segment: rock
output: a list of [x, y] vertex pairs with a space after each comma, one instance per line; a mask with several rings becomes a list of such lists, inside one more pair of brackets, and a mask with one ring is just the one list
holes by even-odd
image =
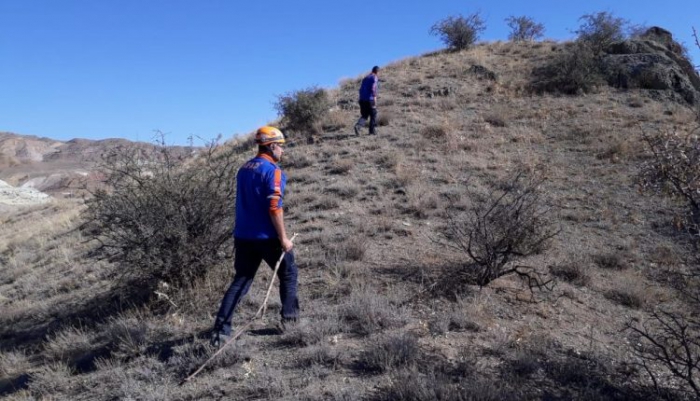
[[13, 187], [0, 179], [0, 204], [11, 205], [26, 205], [46, 203], [51, 200], [50, 196], [33, 188], [19, 188]]
[[493, 81], [496, 81], [498, 77], [496, 73], [492, 71], [487, 68], [480, 65], [472, 65], [469, 70], [469, 72], [475, 75], [481, 79], [485, 79]]
[[693, 105], [700, 101], [700, 78], [678, 43], [674, 41], [671, 33], [661, 28], [653, 27], [637, 38], [614, 43], [607, 47], [602, 58], [602, 69], [610, 86], [622, 88], [637, 88], [673, 92], [668, 96], [675, 101], [677, 97]]

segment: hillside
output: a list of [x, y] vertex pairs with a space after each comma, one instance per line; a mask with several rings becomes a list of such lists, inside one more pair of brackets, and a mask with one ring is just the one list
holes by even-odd
[[[109, 262], [92, 258], [93, 246], [77, 231], [83, 202], [71, 199], [0, 213], [0, 373], [0, 394], [10, 399], [139, 399], [162, 400], [251, 399], [317, 400], [570, 400], [682, 399], [682, 384], [656, 364], [648, 366], [663, 378], [659, 396], [633, 349], [637, 339], [624, 329], [628, 322], [645, 322], [658, 305], [684, 309], [669, 277], [686, 268], [688, 250], [671, 223], [681, 209], [664, 198], [640, 193], [637, 178], [643, 157], [643, 133], [694, 127], [694, 109], [681, 99], [661, 90], [621, 89], [602, 84], [592, 93], [569, 96], [531, 93], [528, 89], [534, 71], [568, 44], [496, 42], [455, 53], [438, 52], [398, 61], [382, 68], [379, 110], [382, 121], [376, 137], [351, 133], [357, 117], [356, 94], [360, 75], [330, 91], [335, 104], [313, 144], [299, 137], [288, 146], [282, 164], [290, 178], [285, 201], [288, 230], [300, 233], [295, 245], [300, 270], [300, 294], [304, 319], [296, 328], [278, 336], [272, 329], [280, 306], [276, 294], [269, 315], [191, 383], [177, 384], [211, 353], [206, 334], [231, 275], [231, 264], [215, 266], [187, 292], [138, 307], [113, 297]], [[440, 279], [468, 263], [468, 256], [445, 245], [444, 227], [455, 223], [488, 193], [508, 188], [503, 182], [519, 171], [544, 177], [539, 189], [559, 232], [548, 249], [521, 262], [557, 280], [553, 290], [532, 291], [515, 275], [500, 278], [483, 287]], [[261, 268], [253, 288], [233, 320], [239, 326], [256, 312], [270, 278], [269, 269]]]

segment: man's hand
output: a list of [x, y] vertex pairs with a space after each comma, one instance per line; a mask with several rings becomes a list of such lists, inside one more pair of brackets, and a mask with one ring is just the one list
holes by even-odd
[[294, 246], [292, 241], [285, 237], [286, 238], [281, 239], [280, 241], [282, 248], [284, 251], [285, 252], [289, 252], [293, 249], [293, 245]]

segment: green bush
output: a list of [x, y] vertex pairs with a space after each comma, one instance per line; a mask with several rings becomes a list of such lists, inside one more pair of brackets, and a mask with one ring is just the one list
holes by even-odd
[[516, 16], [511, 16], [505, 20], [511, 30], [508, 36], [509, 40], [518, 42], [521, 41], [532, 41], [541, 38], [544, 34], [545, 29], [543, 24], [535, 22], [533, 19], [526, 16], [514, 17]]
[[443, 43], [453, 50], [464, 50], [469, 48], [478, 40], [480, 33], [486, 29], [485, 22], [477, 11], [465, 17], [461, 15], [449, 17], [439, 21], [432, 26], [430, 30], [430, 34], [440, 37]]
[[235, 201], [235, 174], [241, 161], [240, 152], [232, 148], [225, 149], [212, 145], [205, 149], [194, 159], [164, 146], [155, 146], [149, 149], [130, 147], [118, 148], [103, 156], [101, 171], [105, 178], [104, 186], [94, 192], [84, 213], [85, 221], [81, 228], [85, 236], [100, 243], [97, 254], [115, 263], [122, 289], [129, 295], [139, 294], [147, 299], [162, 281], [181, 289], [191, 283], [192, 279], [203, 276], [210, 267], [224, 258], [231, 245], [231, 231], [234, 223]]
[[599, 12], [594, 14], [587, 14], [579, 18], [582, 23], [579, 28], [574, 32], [578, 35], [577, 40], [585, 43], [597, 54], [614, 42], [626, 39], [625, 31], [629, 23], [627, 20], [616, 17], [611, 12]]
[[292, 92], [279, 96], [277, 103], [275, 105], [278, 115], [282, 117], [282, 123], [286, 129], [299, 132], [314, 132], [318, 129], [314, 126], [321, 121], [331, 107], [327, 92], [324, 89], [313, 86], [305, 89]]

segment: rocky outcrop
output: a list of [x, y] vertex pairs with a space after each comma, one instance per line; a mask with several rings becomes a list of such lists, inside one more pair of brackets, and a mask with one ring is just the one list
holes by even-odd
[[51, 200], [50, 196], [33, 188], [17, 188], [10, 185], [1, 180], [0, 181], [0, 205], [28, 205], [45, 203]]
[[625, 88], [638, 88], [669, 92], [671, 98], [679, 98], [691, 104], [697, 104], [700, 100], [700, 78], [682, 48], [673, 38], [671, 33], [659, 27], [652, 27], [640, 36], [629, 40], [613, 43], [605, 49], [605, 54], [602, 59], [604, 73], [609, 84], [616, 87]]

